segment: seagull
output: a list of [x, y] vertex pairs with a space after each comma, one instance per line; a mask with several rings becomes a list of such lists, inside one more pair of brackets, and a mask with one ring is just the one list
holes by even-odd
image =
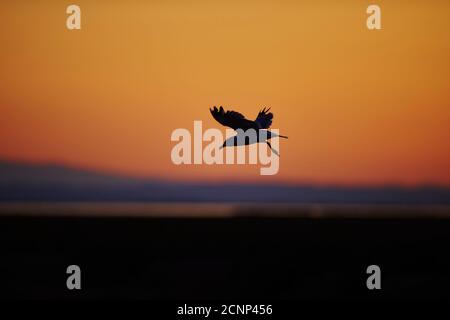
[[[273, 148], [268, 140], [275, 137], [278, 137], [287, 139], [289, 137], [276, 134], [268, 130], [264, 130], [270, 128], [274, 114], [270, 112], [270, 108], [263, 108], [258, 114], [256, 120], [247, 120], [241, 113], [234, 111], [225, 111], [221, 105], [219, 109], [215, 106], [209, 109], [214, 119], [221, 124], [235, 130], [239, 133], [223, 142], [221, 149], [227, 146], [237, 146], [239, 142], [245, 142], [245, 145], [256, 143], [266, 142], [270, 149], [279, 157], [279, 153]], [[238, 137], [250, 129], [256, 130], [256, 140], [250, 140], [248, 136], [243, 139], [238, 139]], [[265, 136], [260, 137], [260, 129], [265, 131]]]

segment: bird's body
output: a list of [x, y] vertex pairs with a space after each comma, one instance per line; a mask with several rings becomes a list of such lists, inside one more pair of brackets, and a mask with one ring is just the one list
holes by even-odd
[[248, 131], [238, 130], [236, 135], [229, 138], [224, 142], [223, 147], [228, 146], [237, 146], [248, 145], [256, 143], [262, 143], [266, 141], [276, 137], [281, 137], [275, 133], [268, 130], [258, 130], [252, 131], [252, 134], [249, 134], [249, 130], [253, 130], [251, 129], [246, 130]]
[[216, 121], [225, 126], [227, 126], [237, 131], [237, 135], [229, 138], [225, 141], [222, 147], [247, 145], [264, 142], [277, 154], [278, 154], [271, 146], [268, 140], [275, 137], [288, 138], [286, 137], [267, 130], [272, 125], [273, 114], [269, 110], [265, 108], [260, 111], [256, 119], [252, 121], [245, 118], [241, 113], [234, 111], [225, 111], [222, 106], [218, 110], [217, 106], [210, 110], [212, 115]]

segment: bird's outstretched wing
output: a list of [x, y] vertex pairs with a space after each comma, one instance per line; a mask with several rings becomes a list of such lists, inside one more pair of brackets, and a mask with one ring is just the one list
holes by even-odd
[[251, 121], [245, 118], [241, 113], [234, 111], [227, 111], [225, 112], [222, 106], [218, 109], [215, 105], [210, 111], [215, 120], [221, 124], [229, 127], [235, 130], [239, 129], [246, 130], [251, 128], [255, 129], [256, 125], [254, 121]]
[[267, 129], [271, 126], [273, 117], [273, 113], [269, 112], [270, 108], [266, 109], [266, 107], [259, 112], [257, 117], [255, 121], [258, 125], [260, 129]]

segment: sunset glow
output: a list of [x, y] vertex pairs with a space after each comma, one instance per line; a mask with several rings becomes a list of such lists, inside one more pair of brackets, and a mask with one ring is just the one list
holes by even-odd
[[[155, 177], [174, 180], [251, 181], [354, 185], [398, 184], [403, 185], [450, 185], [450, 18], [450, 1], [376, 1], [382, 9], [383, 30], [369, 31], [366, 27], [366, 9], [370, 1], [342, 1], [171, 1], [76, 1], [82, 11], [82, 29], [69, 31], [65, 26], [67, 3], [52, 1], [26, 1], [2, 3], [0, 13], [0, 159], [58, 163], [134, 176]], [[256, 165], [207, 165], [175, 166], [171, 160], [171, 132], [178, 128], [192, 129], [195, 120], [202, 120], [205, 128], [222, 128], [211, 116], [209, 108], [215, 105], [237, 110], [253, 120], [262, 107], [270, 106], [274, 114], [273, 127], [290, 138], [280, 142], [280, 167], [277, 176], [261, 176]]]

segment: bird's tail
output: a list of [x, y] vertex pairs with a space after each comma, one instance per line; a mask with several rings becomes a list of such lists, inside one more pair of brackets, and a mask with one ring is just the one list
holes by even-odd
[[288, 137], [283, 135], [279, 135], [280, 138], [283, 138], [288, 139]]

